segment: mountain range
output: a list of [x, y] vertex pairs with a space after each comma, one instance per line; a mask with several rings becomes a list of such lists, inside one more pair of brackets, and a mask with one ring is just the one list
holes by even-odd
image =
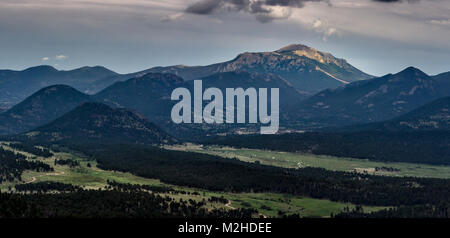
[[[192, 135], [204, 136], [205, 132], [210, 133], [225, 133], [239, 128], [243, 126], [242, 124], [234, 125], [229, 124], [213, 125], [205, 125], [185, 124], [177, 125], [172, 122], [170, 116], [172, 107], [178, 101], [172, 101], [170, 97], [172, 90], [179, 87], [188, 88], [193, 96], [193, 81], [184, 81], [179, 77], [173, 74], [163, 73], [148, 73], [141, 77], [133, 78], [123, 82], [118, 82], [93, 96], [94, 100], [113, 106], [119, 107], [130, 108], [140, 112], [152, 121], [171, 133], [176, 134], [180, 137], [185, 137], [192, 138]], [[280, 88], [280, 110], [286, 112], [307, 96], [299, 92], [294, 88], [285, 80], [277, 75], [242, 72], [226, 72], [216, 74], [202, 78], [203, 89], [214, 87], [221, 89], [224, 93], [226, 88], [247, 88], [251, 87], [260, 88]], [[247, 129], [256, 128], [257, 125], [246, 125]], [[285, 114], [280, 116], [284, 118]]]
[[37, 66], [20, 71], [6, 70], [0, 70], [0, 107], [7, 108], [23, 100], [35, 92], [45, 87], [57, 84], [60, 85], [65, 84], [85, 93], [95, 93], [113, 83], [111, 76], [117, 76], [118, 74], [110, 70], [100, 66], [90, 67], [84, 67], [67, 71], [58, 70], [51, 66]]
[[356, 81], [368, 79], [374, 77], [361, 71], [349, 64], [346, 60], [337, 58], [329, 53], [319, 51], [307, 46], [298, 44], [294, 44], [282, 48], [273, 52], [263, 52], [253, 53], [247, 52], [240, 54], [233, 60], [221, 63], [204, 66], [191, 67], [182, 65], [166, 67], [156, 67], [148, 70], [145, 72], [153, 72], [172, 73], [178, 75], [186, 80], [196, 79], [223, 72], [228, 72], [245, 71], [253, 73], [267, 74], [268, 73], [278, 75], [287, 81], [296, 89], [305, 94], [309, 95], [328, 88], [333, 88]]
[[443, 77], [438, 80], [428, 75], [416, 68], [410, 67], [396, 74], [389, 74], [382, 77], [356, 82], [334, 89], [327, 89], [301, 102], [297, 107], [295, 119], [298, 117], [297, 126], [304, 127], [342, 126], [346, 125], [367, 123], [392, 119], [419, 107], [436, 99], [450, 95], [450, 90], [448, 82], [450, 78]]
[[[390, 74], [382, 77], [354, 83], [332, 90], [325, 90], [307, 99], [282, 78], [271, 74], [260, 74], [244, 72], [234, 72], [220, 73], [203, 78], [203, 87], [217, 87], [222, 89], [226, 87], [260, 87], [265, 88], [275, 87], [280, 88], [280, 124], [281, 128], [309, 129], [361, 124], [386, 120], [390, 120], [443, 96], [443, 92], [448, 91], [445, 87], [445, 80], [438, 81], [417, 69], [410, 67], [397, 74]], [[82, 93], [73, 88], [63, 85], [56, 85], [40, 90], [22, 102], [5, 112], [0, 114], [0, 135], [12, 134], [25, 132], [50, 122], [70, 111], [83, 102], [91, 101], [104, 103], [116, 108], [129, 108], [139, 112], [160, 127], [179, 138], [186, 139], [198, 138], [208, 135], [257, 131], [257, 125], [227, 124], [217, 125], [173, 124], [170, 118], [170, 111], [175, 102], [169, 99], [173, 89], [179, 87], [186, 87], [192, 91], [193, 81], [185, 81], [181, 78], [172, 74], [148, 73], [143, 76], [116, 83], [96, 94], [91, 96]], [[445, 110], [440, 118], [441, 121], [429, 122], [440, 124], [439, 128], [445, 128]], [[375, 121], [370, 115], [377, 116]]]
[[169, 73], [177, 75], [187, 81], [207, 77], [218, 73], [246, 71], [252, 73], [277, 75], [287, 81], [297, 90], [303, 94], [308, 96], [326, 88], [335, 88], [350, 82], [367, 79], [373, 77], [355, 68], [343, 59], [338, 59], [328, 53], [319, 51], [304, 45], [290, 45], [274, 52], [244, 53], [238, 55], [235, 59], [225, 62], [204, 66], [186, 66], [182, 65], [163, 67], [155, 67], [141, 71], [128, 74], [119, 74], [101, 66], [87, 67], [66, 71], [58, 70], [50, 66], [39, 66], [26, 69], [22, 71], [6, 70], [0, 70], [0, 112], [21, 101], [43, 87], [58, 84], [68, 85], [86, 94], [94, 94], [116, 82], [140, 77], [149, 73]]
[[[410, 67], [398, 73], [372, 78], [333, 56], [302, 45], [292, 45], [274, 52], [264, 53], [245, 53], [247, 60], [239, 59], [243, 54], [232, 61], [213, 66], [156, 68], [130, 75], [120, 75], [101, 67], [87, 67], [72, 71], [59, 71], [50, 67], [37, 67], [27, 70], [29, 75], [36, 74], [27, 78], [17, 71], [17, 80], [26, 80], [36, 87], [42, 83], [38, 75], [48, 75], [46, 84], [54, 81], [57, 74], [64, 76], [61, 80], [87, 89], [83, 92], [67, 85], [55, 85], [42, 88], [18, 104], [0, 114], [0, 135], [24, 133], [52, 122], [71, 111], [84, 102], [99, 102], [114, 108], [122, 108], [134, 110], [162, 129], [181, 139], [192, 140], [206, 135], [251, 133], [258, 131], [259, 125], [239, 124], [203, 125], [193, 124], [174, 124], [170, 117], [171, 108], [176, 102], [169, 99], [174, 88], [183, 87], [193, 91], [193, 79], [202, 79], [203, 88], [216, 87], [223, 90], [227, 88], [280, 88], [280, 128], [288, 130], [313, 130], [321, 128], [346, 128], [350, 130], [363, 129], [370, 125], [371, 130], [403, 130], [407, 128], [430, 129], [448, 129], [448, 107], [444, 97], [450, 96], [450, 73], [445, 73], [434, 76], [430, 76], [416, 68]], [[295, 67], [309, 67], [312, 61], [341, 79], [347, 77], [345, 82], [333, 79], [341, 84], [309, 96], [312, 91], [306, 92], [294, 86], [296, 83], [284, 73], [290, 70], [305, 74], [304, 70]], [[340, 65], [344, 71], [332, 71], [331, 65]], [[87, 77], [77, 80], [66, 75], [83, 75]], [[310, 78], [311, 82], [327, 82], [322, 78]], [[6, 82], [4, 78], [0, 78], [0, 84]], [[372, 126], [378, 125], [381, 129], [377, 129]], [[135, 75], [127, 80], [123, 78]], [[87, 93], [97, 92], [93, 96]], [[5, 90], [1, 88], [0, 93]]]
[[450, 130], [450, 97], [443, 97], [445, 98], [440, 98], [396, 118], [386, 121], [346, 127], [340, 128], [341, 131], [390, 131], [394, 132], [401, 131], [403, 132], [416, 131]]

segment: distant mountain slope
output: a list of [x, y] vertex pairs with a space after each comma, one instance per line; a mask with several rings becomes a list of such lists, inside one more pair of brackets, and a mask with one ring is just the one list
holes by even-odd
[[436, 130], [450, 130], [450, 97], [444, 97], [427, 104], [401, 116], [388, 121], [355, 126], [342, 128], [341, 130], [354, 131], [362, 131], [366, 130], [375, 131], [413, 131]]
[[335, 88], [347, 83], [371, 78], [372, 76], [368, 75], [349, 64], [343, 59], [336, 58], [329, 53], [321, 52], [309, 47], [302, 45], [291, 45], [272, 52], [251, 53], [247, 52], [239, 55], [234, 59], [230, 61], [206, 66], [196, 66], [192, 67], [182, 65], [166, 67], [157, 67], [144, 71], [149, 72], [172, 73], [180, 76], [187, 80], [197, 79], [221, 72], [244, 71], [259, 73], [271, 73], [282, 77], [289, 82], [294, 88], [305, 93], [311, 94], [327, 88]]
[[0, 115], [0, 134], [11, 134], [20, 133], [45, 124], [59, 117], [73, 109], [83, 102], [89, 101], [90, 99], [88, 95], [82, 93], [71, 87], [64, 85], [56, 85], [44, 88], [35, 93], [20, 103]]
[[[203, 89], [214, 87], [218, 88], [225, 92], [227, 88], [244, 88], [242, 89], [254, 88], [258, 90], [260, 88], [266, 88], [270, 90], [272, 88], [278, 88], [280, 91], [280, 107], [285, 108], [290, 105], [298, 103], [308, 97], [304, 93], [300, 92], [293, 87], [289, 82], [275, 74], [264, 74], [234, 71], [231, 72], [219, 73], [202, 78]], [[193, 89], [193, 81], [189, 81], [184, 84]]]
[[306, 100], [300, 103], [296, 111], [299, 119], [297, 126], [336, 126], [366, 123], [387, 120], [394, 118], [419, 107], [436, 99], [442, 97], [442, 89], [435, 80], [421, 71], [412, 67], [410, 67], [396, 74], [389, 74], [385, 76], [368, 80], [356, 82], [336, 89], [331, 89], [325, 90]]
[[0, 70], [0, 104], [7, 104], [11, 105], [19, 102], [29, 96], [33, 93], [44, 87], [57, 84], [62, 84], [71, 86], [85, 93], [94, 93], [108, 86], [112, 83], [108, 78], [119, 74], [100, 66], [92, 67], [83, 67], [78, 69], [66, 71], [61, 71], [49, 66], [37, 66], [22, 71]]
[[52, 122], [43, 126], [26, 133], [27, 139], [43, 142], [67, 142], [72, 143], [95, 142], [105, 143], [112, 142], [156, 144], [163, 143], [172, 143], [176, 140], [139, 114], [125, 109], [114, 109], [106, 105], [99, 103], [83, 103], [83, 104]]
[[439, 89], [440, 91], [443, 96], [450, 96], [450, 72], [445, 72], [447, 73], [442, 73], [432, 77], [435, 79], [439, 85]]
[[134, 78], [121, 82], [117, 82], [93, 96], [95, 100], [112, 106], [119, 107], [129, 108], [137, 110], [151, 120], [160, 120], [162, 116], [170, 117], [170, 111], [173, 104], [170, 98], [173, 89], [183, 86], [184, 79], [172, 74], [149, 73], [142, 76]]
[[[170, 100], [172, 90], [181, 86], [190, 90], [193, 98], [193, 81], [189, 81], [185, 82], [177, 76], [172, 74], [150, 73], [141, 77], [130, 79], [124, 82], [118, 82], [95, 95], [94, 99], [98, 101], [112, 106], [130, 108], [138, 111], [161, 127], [179, 138], [187, 138], [192, 139], [193, 134], [200, 136], [206, 133], [220, 133], [229, 132], [237, 127], [248, 127], [241, 124], [237, 125], [226, 124], [216, 125], [210, 125], [204, 124], [200, 126], [196, 124], [186, 125], [188, 124], [175, 125], [170, 118], [172, 106], [178, 102]], [[241, 87], [245, 89], [252, 87], [259, 88], [280, 88], [280, 104], [281, 118], [286, 118], [285, 113], [289, 112], [290, 107], [299, 103], [305, 96], [296, 90], [285, 80], [275, 75], [269, 74], [262, 74], [243, 72], [228, 72], [215, 74], [202, 79], [203, 89], [214, 87], [222, 89], [225, 97], [225, 89]]]

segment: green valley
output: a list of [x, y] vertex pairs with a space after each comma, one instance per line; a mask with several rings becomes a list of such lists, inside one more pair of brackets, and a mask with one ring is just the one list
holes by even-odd
[[323, 168], [328, 170], [367, 173], [376, 175], [395, 176], [405, 176], [431, 178], [442, 178], [446, 179], [450, 178], [450, 166], [433, 165], [409, 163], [387, 162], [377, 162], [364, 159], [344, 158], [329, 156], [274, 151], [255, 149], [240, 149], [223, 146], [205, 146], [194, 144], [183, 144], [185, 145], [167, 146], [164, 148], [169, 149], [194, 152], [220, 156], [226, 158], [236, 158], [242, 161], [255, 163], [286, 168], [299, 168], [310, 167]]
[[[214, 202], [209, 202], [204, 206], [208, 209], [219, 208], [231, 209], [244, 208], [250, 208], [257, 209], [260, 215], [264, 217], [279, 217], [283, 215], [300, 214], [304, 217], [328, 217], [332, 214], [340, 213], [345, 208], [353, 209], [355, 205], [349, 203], [335, 202], [324, 199], [317, 199], [293, 195], [273, 193], [243, 193], [221, 192], [214, 192], [202, 189], [193, 188], [182, 186], [177, 186], [164, 183], [157, 179], [152, 179], [136, 176], [130, 173], [103, 170], [97, 167], [97, 162], [77, 153], [65, 152], [51, 152], [55, 155], [49, 158], [39, 157], [29, 153], [15, 149], [9, 146], [9, 142], [0, 142], [0, 147], [6, 150], [10, 150], [27, 156], [27, 160], [34, 161], [40, 161], [49, 165], [54, 168], [54, 172], [45, 172], [25, 171], [22, 175], [22, 181], [6, 182], [0, 184], [0, 190], [3, 192], [9, 191], [15, 193], [14, 186], [18, 184], [36, 183], [43, 182], [57, 182], [79, 186], [85, 189], [107, 189], [108, 181], [113, 181], [118, 183], [129, 184], [148, 185], [160, 187], [170, 187], [179, 193], [164, 193], [159, 195], [168, 196], [176, 200], [187, 200], [191, 199], [199, 202], [214, 197], [222, 197], [230, 201], [226, 204]], [[55, 160], [70, 160], [79, 162], [78, 166], [71, 167], [64, 165], [55, 164]], [[380, 210], [387, 207], [367, 206], [363, 206], [365, 212], [370, 212]]]

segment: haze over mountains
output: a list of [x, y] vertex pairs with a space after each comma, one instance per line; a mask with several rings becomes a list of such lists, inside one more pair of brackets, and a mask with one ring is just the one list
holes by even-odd
[[62, 85], [62, 84], [71, 86], [85, 93], [94, 93], [108, 86], [112, 83], [109, 78], [118, 74], [110, 70], [100, 66], [92, 67], [84, 67], [67, 71], [58, 70], [51, 66], [37, 66], [22, 71], [4, 70], [0, 70], [0, 105], [12, 105], [17, 103], [44, 87], [45, 87], [57, 84]]

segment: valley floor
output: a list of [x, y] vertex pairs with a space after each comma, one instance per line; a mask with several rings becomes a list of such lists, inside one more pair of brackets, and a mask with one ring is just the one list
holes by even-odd
[[[83, 157], [84, 156], [73, 153], [60, 152], [49, 158], [37, 157], [31, 154], [13, 149], [6, 143], [0, 143], [4, 149], [13, 150], [18, 153], [21, 153], [27, 156], [29, 160], [38, 160], [48, 164], [53, 167], [55, 171], [50, 173], [46, 172], [41, 172], [25, 171], [22, 176], [22, 181], [18, 181], [0, 184], [1, 192], [10, 191], [14, 192], [14, 185], [22, 183], [33, 183], [50, 181], [55, 182], [60, 182], [80, 186], [86, 189], [104, 189], [108, 185], [106, 181], [114, 181], [119, 183], [123, 183], [158, 186], [168, 186], [178, 191], [183, 191], [187, 193], [169, 194], [161, 194], [177, 199], [200, 201], [212, 197], [223, 197], [230, 201], [227, 204], [208, 202], [206, 207], [210, 209], [223, 207], [227, 209], [246, 208], [253, 208], [258, 210], [261, 216], [266, 217], [277, 217], [281, 215], [285, 215], [299, 213], [304, 217], [328, 217], [332, 214], [338, 213], [347, 207], [351, 209], [356, 206], [350, 204], [318, 199], [281, 194], [269, 193], [237, 193], [213, 192], [205, 190], [176, 186], [165, 184], [155, 179], [150, 179], [136, 176], [129, 173], [125, 173], [114, 171], [106, 171], [98, 168], [96, 162]], [[242, 150], [242, 152], [228, 148], [227, 151], [235, 151], [232, 153], [240, 153], [240, 159], [251, 162], [251, 159], [255, 160], [261, 160], [261, 163], [266, 163], [262, 158], [263, 153], [271, 158], [279, 152], [258, 152], [259, 157], [252, 158], [248, 153], [255, 153], [258, 151], [252, 151]], [[193, 150], [197, 152], [208, 153], [216, 153], [220, 155], [231, 155], [231, 152], [221, 152], [218, 148], [205, 150], [198, 146], [190, 145], [186, 147], [175, 147], [171, 149], [184, 150]], [[57, 165], [53, 162], [57, 159], [70, 159], [80, 162], [81, 165], [71, 168], [69, 166]], [[273, 164], [283, 164], [284, 168], [294, 166], [295, 160], [285, 159], [287, 161], [280, 160]], [[369, 212], [383, 209], [386, 207], [378, 207], [364, 206], [364, 211]]]
[[431, 178], [441, 178], [446, 179], [450, 178], [450, 166], [444, 166], [408, 163], [386, 162], [379, 162], [361, 159], [344, 158], [329, 156], [323, 156], [315, 155], [273, 151], [253, 149], [238, 149], [230, 147], [220, 146], [205, 146], [194, 144], [183, 144], [185, 145], [165, 146], [166, 149], [194, 152], [220, 156], [227, 158], [236, 158], [242, 161], [262, 164], [287, 168], [295, 168], [312, 167], [323, 168], [328, 170], [367, 173], [375, 175], [394, 176], [405, 176]]

